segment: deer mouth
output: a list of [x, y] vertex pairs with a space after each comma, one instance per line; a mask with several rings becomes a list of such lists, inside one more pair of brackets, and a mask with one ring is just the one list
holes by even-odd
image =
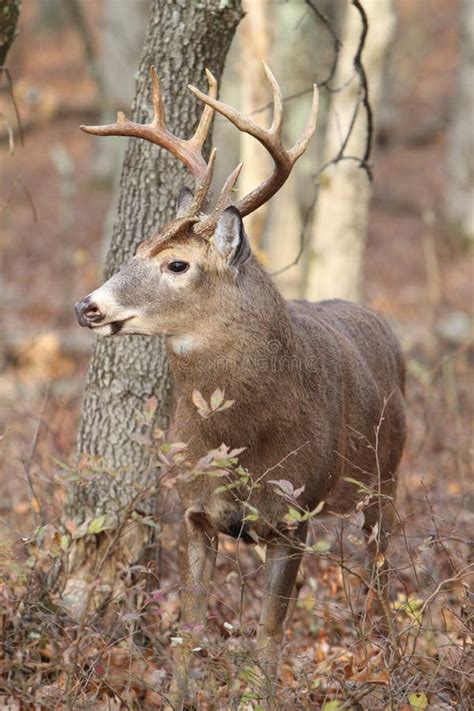
[[130, 316], [126, 318], [121, 320], [116, 320], [106, 323], [88, 324], [88, 327], [99, 335], [104, 336], [114, 336], [120, 334], [125, 324], [129, 321], [134, 318], [134, 316]]

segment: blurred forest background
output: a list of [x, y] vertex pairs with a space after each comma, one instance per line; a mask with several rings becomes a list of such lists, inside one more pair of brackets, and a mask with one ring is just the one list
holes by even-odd
[[[307, 563], [304, 582], [285, 650], [281, 681], [285, 694], [282, 708], [362, 708], [419, 709], [471, 708], [472, 664], [467, 592], [473, 499], [470, 460], [472, 442], [473, 194], [474, 0], [366, 0], [370, 31], [362, 54], [375, 122], [372, 151], [366, 167], [354, 159], [335, 163], [361, 89], [353, 66], [361, 31], [360, 15], [343, 0], [247, 0], [221, 79], [221, 98], [266, 122], [271, 115], [270, 97], [258, 62], [265, 58], [282, 84], [287, 116], [287, 145], [293, 144], [307, 116], [313, 82], [321, 84], [321, 117], [316, 139], [281, 193], [246, 224], [256, 250], [286, 296], [313, 299], [341, 296], [360, 300], [389, 319], [401, 341], [408, 364], [409, 441], [402, 464], [398, 504], [400, 524], [393, 537], [394, 611], [399, 620], [402, 661], [392, 675], [384, 667], [381, 645], [362, 635], [356, 612], [361, 597], [349, 589], [332, 550], [335, 534], [320, 527], [312, 534], [320, 549]], [[144, 587], [132, 580], [126, 632], [95, 627], [93, 612], [77, 624], [56, 602], [40, 606], [40, 590], [76, 532], [62, 529], [70, 470], [66, 466], [74, 461], [82, 395], [94, 337], [76, 324], [72, 304], [100, 284], [115, 213], [125, 139], [96, 139], [80, 132], [79, 125], [110, 122], [118, 109], [130, 111], [150, 7], [149, 0], [23, 0], [15, 37], [0, 77], [0, 520], [0, 708], [159, 708], [170, 662], [168, 648], [177, 616], [175, 542], [178, 504], [169, 490], [159, 508], [159, 540], [154, 546]], [[210, 642], [193, 680], [201, 709], [236, 708], [239, 686], [223, 683], [243, 666], [239, 654], [257, 616], [260, 585], [254, 554], [225, 539], [211, 606], [213, 629], [228, 640]], [[218, 148], [218, 181], [243, 159], [242, 193], [269, 170], [258, 148], [217, 117], [213, 139]], [[367, 148], [367, 119], [362, 103], [343, 154], [363, 159]], [[355, 521], [348, 545], [355, 561], [363, 556]], [[175, 76], [176, 91], [185, 92], [189, 77]]]

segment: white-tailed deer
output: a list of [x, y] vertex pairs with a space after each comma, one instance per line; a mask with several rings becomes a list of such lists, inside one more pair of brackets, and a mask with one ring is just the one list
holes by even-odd
[[[149, 125], [134, 124], [121, 113], [114, 125], [82, 128], [90, 134], [133, 136], [147, 139], [171, 152], [188, 167], [195, 179], [195, 191], [183, 190], [178, 200], [177, 217], [140, 245], [136, 254], [114, 277], [75, 306], [79, 323], [102, 335], [164, 334], [177, 393], [170, 439], [188, 443], [188, 456], [192, 462], [223, 443], [232, 448], [245, 447], [239, 462], [249, 472], [253, 486], [242, 491], [237, 487], [215, 494], [216, 479], [203, 477], [178, 484], [184, 511], [179, 548], [181, 579], [181, 622], [188, 629], [205, 624], [208, 592], [213, 577], [219, 533], [266, 544], [264, 595], [257, 639], [260, 663], [266, 676], [265, 703], [273, 708], [279, 652], [306, 536], [306, 521], [294, 528], [287, 523], [288, 502], [276, 493], [273, 479], [290, 481], [295, 489], [302, 488], [297, 504], [311, 512], [323, 501], [325, 512], [345, 513], [354, 508], [361, 496], [355, 479], [375, 491], [364, 510], [365, 530], [369, 536], [377, 522], [378, 540], [369, 544], [372, 554], [384, 552], [392, 523], [397, 468], [405, 441], [404, 364], [399, 345], [385, 321], [360, 305], [335, 300], [318, 303], [284, 300], [253, 255], [241, 219], [272, 197], [281, 187], [315, 131], [317, 110], [316, 87], [311, 112], [301, 138], [290, 151], [282, 146], [282, 96], [273, 74], [264, 66], [273, 91], [274, 120], [267, 131], [216, 98], [216, 82], [208, 72], [209, 96], [190, 86], [191, 91], [206, 105], [195, 135], [187, 141], [172, 135], [165, 125], [158, 78], [152, 69], [154, 118]], [[241, 130], [255, 137], [269, 152], [276, 166], [268, 180], [234, 205], [232, 191], [242, 165], [229, 176], [213, 208], [207, 208], [216, 150], [206, 164], [201, 151], [215, 110]], [[182, 709], [192, 651], [186, 643], [178, 647], [168, 708]], [[215, 416], [200, 418], [191, 396], [196, 389], [207, 399], [219, 387], [236, 404]]]

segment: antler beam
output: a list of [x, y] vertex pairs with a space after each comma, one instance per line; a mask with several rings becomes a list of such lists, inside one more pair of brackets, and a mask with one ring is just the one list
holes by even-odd
[[[155, 68], [151, 67], [152, 86], [153, 118], [152, 122], [148, 124], [139, 124], [129, 120], [123, 112], [118, 112], [116, 123], [102, 126], [80, 126], [84, 132], [99, 136], [127, 136], [141, 138], [161, 147], [168, 151], [185, 164], [188, 169], [194, 177], [196, 182], [196, 191], [202, 192], [202, 185], [210, 185], [215, 156], [207, 164], [202, 154], [202, 148], [207, 137], [211, 123], [214, 108], [206, 104], [198, 126], [193, 136], [187, 140], [177, 137], [166, 128], [160, 84]], [[209, 86], [209, 95], [203, 94], [208, 99], [215, 100], [217, 96], [217, 81], [209, 70], [205, 70]]]
[[[202, 102], [225, 117], [240, 131], [245, 132], [257, 139], [264, 147], [272, 157], [275, 165], [272, 175], [242, 199], [235, 203], [242, 216], [248, 215], [270, 199], [281, 187], [287, 179], [296, 161], [305, 151], [316, 128], [318, 109], [318, 89], [315, 84], [311, 111], [301, 136], [295, 145], [289, 150], [283, 146], [281, 137], [283, 121], [283, 104], [281, 91], [277, 81], [267, 64], [263, 62], [266, 77], [273, 90], [274, 112], [272, 124], [269, 129], [265, 129], [255, 123], [252, 119], [210, 95], [207, 95], [192, 85], [187, 86], [191, 92]], [[198, 227], [201, 232], [201, 222]]]

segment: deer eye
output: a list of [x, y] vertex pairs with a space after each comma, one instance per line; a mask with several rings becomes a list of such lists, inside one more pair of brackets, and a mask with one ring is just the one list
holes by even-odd
[[186, 262], [178, 260], [175, 260], [168, 263], [167, 268], [170, 271], [174, 273], [184, 273], [189, 268], [189, 264]]

